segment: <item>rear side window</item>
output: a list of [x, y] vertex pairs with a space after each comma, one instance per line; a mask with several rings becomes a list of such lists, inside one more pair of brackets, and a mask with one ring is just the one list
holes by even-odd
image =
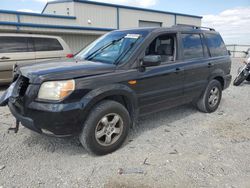
[[23, 52], [27, 52], [32, 51], [32, 47], [28, 46], [28, 38], [26, 37], [0, 37], [0, 53], [12, 53]]
[[210, 53], [212, 57], [223, 56], [228, 55], [228, 53], [225, 45], [220, 35], [216, 34], [206, 34], [206, 39], [208, 47], [210, 51]]
[[36, 52], [37, 51], [58, 51], [63, 50], [63, 48], [57, 39], [49, 38], [33, 38], [35, 47]]
[[193, 59], [200, 58], [204, 57], [203, 47], [200, 34], [182, 34], [183, 53], [184, 60], [185, 59]]

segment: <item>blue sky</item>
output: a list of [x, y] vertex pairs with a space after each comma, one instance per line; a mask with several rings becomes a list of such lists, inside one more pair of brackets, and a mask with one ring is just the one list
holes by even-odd
[[[203, 16], [202, 25], [212, 27], [221, 33], [223, 37], [227, 44], [250, 44], [250, 0], [184, 0], [129, 0], [96, 0], [96, 1], [119, 4], [127, 5], [160, 10], [169, 11]], [[34, 12], [41, 12], [45, 5], [48, 0], [0, 0], [0, 9], [10, 10], [14, 10]]]

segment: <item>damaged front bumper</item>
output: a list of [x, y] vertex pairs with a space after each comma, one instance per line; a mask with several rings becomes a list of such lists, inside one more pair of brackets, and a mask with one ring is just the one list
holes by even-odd
[[[18, 112], [15, 106], [10, 102], [8, 104], [10, 110], [12, 114], [16, 119], [18, 122], [22, 122], [20, 123], [27, 128], [40, 134], [42, 134], [42, 130], [36, 127], [34, 124], [33, 120], [31, 118], [25, 117], [18, 113]], [[18, 126], [17, 124], [16, 126]]]
[[36, 101], [37, 93], [39, 89], [39, 85], [33, 85], [28, 82], [27, 78], [21, 76], [10, 86], [0, 99], [0, 106], [8, 106], [12, 114], [16, 119], [16, 127], [9, 129], [18, 132], [19, 122], [25, 127], [40, 134], [45, 134], [50, 136], [61, 137], [66, 137], [76, 135], [80, 133], [83, 123], [84, 113], [83, 112], [84, 110], [82, 105], [77, 102], [67, 102], [57, 103], [40, 101]]

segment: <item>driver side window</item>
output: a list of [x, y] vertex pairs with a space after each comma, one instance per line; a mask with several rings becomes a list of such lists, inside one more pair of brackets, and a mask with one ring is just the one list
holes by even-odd
[[166, 35], [161, 35], [154, 39], [151, 43], [146, 50], [145, 55], [160, 55], [163, 63], [171, 63], [175, 61], [176, 53], [176, 36], [173, 34], [168, 34]]

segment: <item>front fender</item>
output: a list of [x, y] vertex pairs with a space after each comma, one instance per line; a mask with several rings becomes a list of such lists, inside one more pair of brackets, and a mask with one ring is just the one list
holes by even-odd
[[121, 84], [113, 84], [111, 85], [106, 85], [93, 90], [88, 93], [82, 98], [80, 102], [82, 107], [82, 110], [84, 110], [84, 112], [88, 114], [89, 112], [94, 106], [96, 104], [102, 100], [108, 97], [113, 96], [124, 96], [130, 106], [129, 108], [131, 111], [129, 112], [132, 118], [132, 119], [134, 123], [137, 119], [138, 115], [138, 99], [136, 93], [129, 87], [125, 85]]

